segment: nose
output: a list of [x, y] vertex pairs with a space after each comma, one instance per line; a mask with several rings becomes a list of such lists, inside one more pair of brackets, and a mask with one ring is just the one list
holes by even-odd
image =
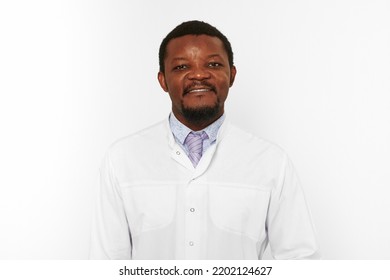
[[211, 75], [207, 68], [201, 67], [195, 67], [191, 69], [191, 70], [188, 74], [187, 78], [191, 80], [204, 80], [210, 78]]

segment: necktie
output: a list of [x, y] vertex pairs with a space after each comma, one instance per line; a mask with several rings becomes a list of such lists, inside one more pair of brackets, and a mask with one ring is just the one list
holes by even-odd
[[191, 161], [194, 167], [196, 167], [199, 161], [202, 156], [203, 144], [204, 139], [208, 139], [208, 135], [204, 131], [201, 133], [196, 133], [190, 132], [186, 138], [184, 143], [187, 147], [189, 152], [189, 158]]

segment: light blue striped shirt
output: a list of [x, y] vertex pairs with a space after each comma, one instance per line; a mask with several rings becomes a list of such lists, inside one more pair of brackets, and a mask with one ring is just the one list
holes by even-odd
[[[184, 143], [185, 139], [192, 130], [183, 124], [177, 119], [172, 112], [169, 117], [169, 121], [170, 127], [176, 142], [186, 153], [188, 156], [189, 152], [188, 149]], [[194, 132], [195, 134], [202, 133], [204, 130], [209, 137], [203, 141], [203, 145], [202, 154], [212, 145], [216, 143], [217, 134], [225, 118], [225, 113], [220, 118], [202, 130]]]

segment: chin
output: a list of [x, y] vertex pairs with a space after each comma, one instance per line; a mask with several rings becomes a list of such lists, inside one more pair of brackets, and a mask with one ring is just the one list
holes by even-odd
[[186, 120], [190, 122], [199, 123], [211, 121], [217, 118], [220, 114], [220, 108], [219, 104], [214, 104], [212, 105], [204, 105], [200, 106], [184, 107], [183, 105], [182, 112], [182, 113]]

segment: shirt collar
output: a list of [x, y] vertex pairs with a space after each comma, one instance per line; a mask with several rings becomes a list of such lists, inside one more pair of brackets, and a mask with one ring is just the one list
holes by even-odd
[[[175, 116], [171, 111], [171, 113], [169, 117], [169, 122], [171, 130], [176, 139], [182, 144], [184, 145], [184, 142], [187, 136], [192, 130], [180, 122]], [[202, 130], [200, 131], [205, 131], [207, 134], [211, 143], [215, 141], [217, 137], [219, 128], [220, 128], [223, 123], [225, 118], [225, 114], [224, 113], [221, 117], [211, 124]]]

